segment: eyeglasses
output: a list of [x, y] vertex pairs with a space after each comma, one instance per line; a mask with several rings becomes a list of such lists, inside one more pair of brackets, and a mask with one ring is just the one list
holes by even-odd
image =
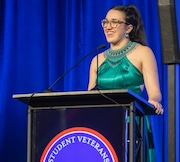
[[115, 19], [113, 19], [109, 21], [107, 19], [103, 19], [102, 21], [101, 19], [101, 24], [103, 28], [107, 28], [108, 24], [110, 24], [112, 28], [116, 28], [118, 25], [119, 24], [126, 24], [128, 23]]

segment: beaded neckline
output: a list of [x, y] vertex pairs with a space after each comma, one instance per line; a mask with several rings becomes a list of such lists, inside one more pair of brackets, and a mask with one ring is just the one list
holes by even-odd
[[131, 50], [135, 48], [138, 43], [129, 41], [126, 45], [121, 48], [117, 50], [114, 50], [110, 49], [110, 48], [105, 51], [105, 53], [106, 59], [109, 64], [111, 67], [115, 67], [119, 64], [126, 54], [128, 54]]

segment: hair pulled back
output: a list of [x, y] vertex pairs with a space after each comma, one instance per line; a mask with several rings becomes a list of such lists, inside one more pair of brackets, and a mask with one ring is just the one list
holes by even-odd
[[140, 44], [144, 45], [148, 44], [146, 42], [146, 36], [144, 28], [143, 23], [139, 10], [133, 5], [126, 6], [122, 6], [118, 5], [120, 6], [115, 6], [110, 9], [113, 10], [117, 10], [121, 12], [124, 12], [125, 16], [125, 20], [127, 24], [131, 24], [133, 27], [132, 31], [129, 33], [129, 37], [131, 41], [140, 43]]

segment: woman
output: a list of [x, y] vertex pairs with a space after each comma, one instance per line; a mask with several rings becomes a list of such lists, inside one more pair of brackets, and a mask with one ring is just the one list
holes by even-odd
[[90, 69], [88, 90], [90, 90], [97, 86], [100, 89], [129, 89], [140, 95], [141, 94], [145, 85], [147, 91], [148, 97], [148, 102], [154, 105], [156, 114], [163, 114], [163, 109], [161, 103], [161, 94], [160, 90], [158, 73], [156, 60], [154, 55], [152, 51], [146, 44], [146, 39], [142, 20], [140, 14], [138, 10], [135, 6], [131, 5], [129, 6], [116, 6], [111, 8], [107, 13], [105, 19], [102, 20], [102, 25], [107, 42], [110, 43], [110, 48], [94, 57], [91, 63]]

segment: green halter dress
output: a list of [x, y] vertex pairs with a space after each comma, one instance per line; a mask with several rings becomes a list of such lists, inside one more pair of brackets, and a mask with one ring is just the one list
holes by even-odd
[[[107, 90], [110, 89], [129, 89], [140, 95], [142, 94], [142, 90], [141, 90], [140, 86], [144, 84], [143, 76], [141, 72], [128, 60], [127, 55], [129, 53], [134, 49], [135, 49], [138, 44], [139, 43], [129, 41], [124, 47], [118, 50], [107, 49], [104, 53], [106, 58], [104, 62], [102, 63], [98, 69], [98, 76], [96, 82], [99, 89]], [[147, 148], [146, 151], [147, 162], [154, 162], [155, 156], [154, 146], [153, 142], [153, 138], [151, 130], [150, 122], [148, 117], [146, 117], [147, 128], [146, 143]]]
[[143, 78], [143, 76], [139, 70], [130, 62], [126, 56], [126, 54], [133, 50], [137, 45], [137, 43], [133, 42], [129, 42], [128, 44], [124, 46], [121, 50], [113, 50], [109, 49], [105, 51], [105, 55], [106, 59], [105, 60], [98, 69], [98, 73], [97, 84], [100, 89], [129, 89], [135, 92], [140, 95], [141, 93], [141, 91], [140, 86], [144, 83]]

